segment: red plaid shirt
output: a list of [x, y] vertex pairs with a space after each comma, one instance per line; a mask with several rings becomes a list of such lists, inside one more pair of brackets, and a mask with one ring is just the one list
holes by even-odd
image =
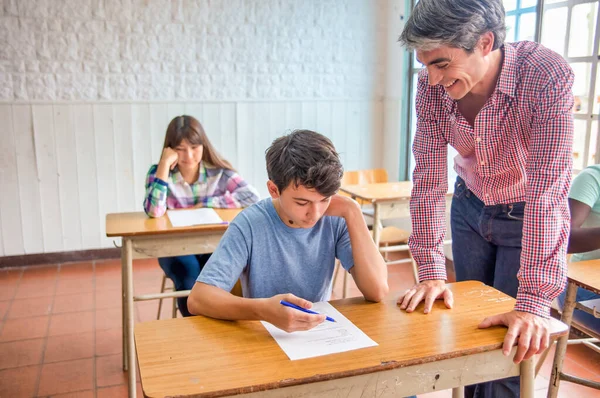
[[459, 111], [456, 102], [449, 97], [441, 85], [429, 86], [426, 69], [420, 72], [416, 99], [417, 127], [413, 148], [416, 165], [413, 176], [413, 191], [410, 205], [413, 231], [409, 241], [410, 249], [419, 266], [420, 280], [446, 279], [445, 262], [442, 243], [445, 235], [445, 195], [448, 187], [447, 174], [447, 144], [451, 145], [459, 152], [455, 159], [455, 170], [473, 193], [487, 205], [492, 205], [525, 201], [521, 262], [516, 309], [548, 318], [551, 302], [564, 288], [566, 277], [566, 253], [570, 224], [570, 217], [567, 199], [572, 171], [573, 120], [571, 110], [574, 101], [571, 90], [574, 76], [570, 67], [560, 56], [534, 42], [505, 43], [503, 66], [494, 92], [479, 113], [472, 128]]

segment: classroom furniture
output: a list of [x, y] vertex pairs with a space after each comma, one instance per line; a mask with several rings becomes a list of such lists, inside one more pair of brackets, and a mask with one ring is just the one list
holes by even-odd
[[[453, 388], [455, 397], [463, 396], [461, 386], [513, 376], [521, 375], [521, 397], [526, 398], [534, 397], [534, 357], [517, 365], [512, 362], [516, 346], [508, 358], [503, 355], [501, 349], [507, 329], [499, 326], [480, 330], [477, 326], [486, 316], [512, 311], [516, 300], [480, 282], [468, 281], [448, 285], [455, 296], [454, 309], [446, 309], [442, 301], [437, 301], [431, 314], [422, 314], [423, 303], [411, 314], [400, 310], [394, 297], [379, 303], [370, 303], [359, 297], [331, 301], [333, 306], [376, 342], [378, 346], [291, 362], [259, 321], [223, 321], [200, 316], [148, 322], [136, 325], [135, 335], [142, 388], [146, 397], [217, 397], [235, 395], [254, 398], [363, 396], [400, 397]], [[558, 320], [551, 319], [551, 336], [553, 340], [567, 333], [567, 327]]]
[[[143, 212], [130, 212], [128, 213], [112, 213], [106, 215], [106, 237], [121, 238], [122, 281], [123, 347], [123, 370], [128, 370], [129, 392], [129, 397], [135, 397], [136, 391], [136, 376], [135, 349], [133, 333], [134, 329], [134, 312], [133, 305], [134, 301], [154, 300], [162, 298], [181, 297], [189, 295], [189, 291], [175, 291], [143, 295], [134, 297], [133, 292], [132, 263], [133, 259], [153, 257], [163, 257], [192, 254], [211, 253], [215, 250], [220, 239], [227, 228], [228, 224], [208, 225], [174, 228], [166, 215], [156, 218], [150, 218]], [[242, 209], [215, 209], [222, 219], [230, 222]]]
[[[567, 289], [565, 301], [562, 312], [561, 321], [566, 324], [569, 328], [572, 326], [573, 314], [576, 309], [586, 312], [600, 318], [600, 300], [591, 300], [580, 302], [576, 302], [577, 287], [580, 287], [600, 295], [600, 259], [579, 262], [569, 263], [568, 266]], [[549, 398], [557, 398], [561, 379], [570, 382], [596, 389], [600, 389], [600, 382], [589, 380], [562, 373], [562, 367], [566, 352], [567, 345], [577, 341], [569, 341], [568, 334], [558, 339], [553, 363], [552, 372], [549, 384], [548, 393]], [[579, 342], [598, 352], [598, 347], [593, 343], [600, 338], [600, 333], [578, 324], [574, 326], [578, 329], [593, 339], [585, 339]]]
[[[375, 234], [377, 229], [379, 236], [379, 240], [378, 247], [385, 248], [383, 254], [386, 264], [391, 264], [404, 262], [408, 261], [412, 263], [415, 281], [418, 281], [418, 275], [416, 265], [408, 248], [407, 244], [410, 232], [393, 226], [383, 227], [380, 221], [374, 219], [374, 211], [373, 207], [363, 207], [363, 205], [367, 205], [371, 206], [372, 201], [357, 197], [347, 192], [342, 188], [340, 193], [350, 196], [360, 204], [367, 219], [373, 219], [373, 226], [372, 233]], [[365, 170], [345, 171], [342, 180], [342, 186], [361, 185], [381, 183], [388, 183], [388, 175], [386, 169], [363, 169]], [[404, 251], [405, 249], [409, 254], [409, 259], [404, 259], [393, 261], [388, 261], [388, 253], [392, 251]], [[344, 271], [343, 288], [343, 298], [347, 297], [348, 283], [348, 273]], [[334, 278], [336, 280], [339, 268], [337, 266]]]
[[[411, 197], [412, 187], [412, 181], [401, 181], [399, 182], [383, 182], [349, 185], [342, 185], [340, 191], [350, 196], [361, 203], [371, 203], [373, 206], [373, 238], [377, 246], [380, 247], [380, 252], [384, 253], [395, 251], [410, 250], [406, 242], [388, 242], [386, 247], [381, 247], [383, 234], [382, 221], [386, 219], [401, 218], [410, 216], [409, 203]], [[418, 283], [418, 271], [417, 266], [411, 256], [410, 261], [412, 262], [414, 279]], [[449, 209], [452, 197], [451, 192], [446, 197], [446, 208]], [[450, 244], [451, 240], [447, 240], [443, 244]]]

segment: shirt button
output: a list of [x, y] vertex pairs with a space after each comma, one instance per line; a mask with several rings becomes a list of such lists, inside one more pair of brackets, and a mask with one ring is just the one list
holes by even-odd
[[476, 143], [477, 141], [478, 143], [482, 141], [481, 137], [477, 137], [476, 139]]
[[485, 162], [483, 161], [481, 161], [480, 164], [480, 165], [484, 166], [482, 165], [485, 165]]
[[486, 193], [485, 196], [487, 198], [491, 197], [490, 196], [490, 194]]

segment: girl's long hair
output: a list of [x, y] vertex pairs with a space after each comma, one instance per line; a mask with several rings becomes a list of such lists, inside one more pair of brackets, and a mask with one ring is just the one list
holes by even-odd
[[203, 145], [202, 161], [211, 166], [224, 169], [235, 171], [232, 166], [227, 160], [223, 159], [210, 142], [200, 122], [192, 116], [182, 115], [174, 118], [169, 124], [166, 133], [163, 148], [169, 147], [175, 149], [184, 139], [193, 145]]

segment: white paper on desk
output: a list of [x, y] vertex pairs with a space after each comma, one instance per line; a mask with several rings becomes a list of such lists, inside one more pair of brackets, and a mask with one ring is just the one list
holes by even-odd
[[291, 360], [302, 359], [349, 351], [367, 347], [377, 346], [378, 344], [369, 337], [327, 302], [318, 302], [313, 304], [313, 310], [328, 315], [337, 321], [335, 322], [326, 321], [314, 328], [308, 331], [300, 331], [289, 333], [283, 331], [269, 323], [262, 321], [262, 323], [276, 341], [281, 348]]
[[181, 227], [197, 225], [214, 224], [221, 224], [224, 222], [217, 213], [211, 208], [196, 208], [198, 209], [178, 210], [168, 210], [167, 213], [173, 227]]

